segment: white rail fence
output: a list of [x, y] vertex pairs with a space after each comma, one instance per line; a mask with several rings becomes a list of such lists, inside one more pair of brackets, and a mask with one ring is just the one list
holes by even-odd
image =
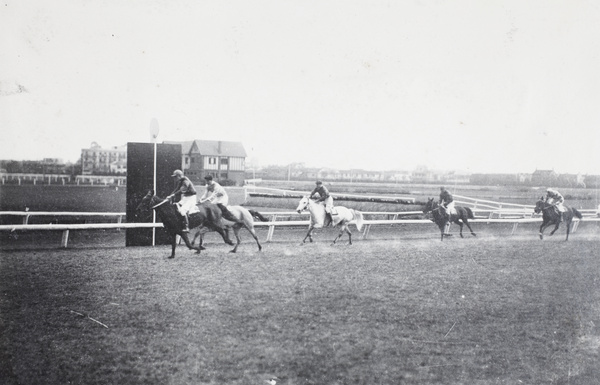
[[[7, 211], [0, 213], [0, 215], [15, 215], [24, 217], [23, 224], [0, 225], [0, 231], [62, 231], [61, 246], [67, 248], [70, 231], [91, 230], [101, 230], [139, 228], [163, 228], [163, 223], [123, 223], [122, 219], [126, 213], [68, 212], [31, 212]], [[429, 219], [401, 219], [401, 217], [409, 215], [423, 215], [418, 211], [410, 212], [361, 212], [365, 215], [393, 217], [390, 219], [368, 219], [363, 221], [362, 239], [366, 239], [372, 226], [401, 224], [420, 225], [433, 225]], [[268, 227], [266, 242], [272, 241], [276, 227], [300, 227], [309, 225], [309, 219], [289, 220], [290, 217], [308, 217], [308, 213], [299, 214], [294, 212], [262, 212], [263, 216], [271, 217], [269, 222], [255, 222], [255, 227]], [[28, 219], [33, 216], [74, 216], [78, 217], [89, 216], [117, 217], [117, 223], [56, 224], [27, 224]], [[541, 217], [530, 217], [516, 218], [480, 218], [470, 221], [476, 223], [509, 223], [513, 224], [511, 235], [517, 230], [519, 224], [541, 222]], [[585, 210], [591, 212], [584, 218], [585, 222], [600, 222], [600, 218], [592, 215], [592, 210]], [[572, 231], [576, 231], [581, 220], [575, 220]]]

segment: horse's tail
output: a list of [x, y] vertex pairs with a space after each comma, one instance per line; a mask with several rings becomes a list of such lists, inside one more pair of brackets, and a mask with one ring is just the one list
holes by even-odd
[[572, 210], [574, 214], [577, 218], [582, 219], [583, 217], [581, 213], [577, 209], [573, 208], [572, 209]]
[[360, 232], [363, 226], [363, 215], [360, 211], [354, 210], [353, 209], [353, 213], [356, 220], [356, 227]]
[[264, 216], [257, 211], [253, 210], [248, 210], [252, 217], [258, 219], [263, 222], [267, 222], [270, 220]]
[[465, 207], [465, 209], [467, 212], [467, 218], [470, 219], [475, 219], [472, 209], [468, 207]]

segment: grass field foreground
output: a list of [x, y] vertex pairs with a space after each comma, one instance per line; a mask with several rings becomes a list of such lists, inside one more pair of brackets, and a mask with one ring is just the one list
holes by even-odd
[[166, 247], [7, 251], [0, 254], [1, 376], [6, 384], [264, 384], [267, 376], [278, 376], [278, 384], [594, 384], [600, 376], [598, 365], [600, 342], [600, 265], [597, 236], [581, 236], [566, 243], [557, 239], [541, 242], [530, 237], [492, 238], [467, 238], [443, 244], [434, 240], [366, 241], [332, 247], [323, 242], [301, 246], [285, 243], [270, 243], [261, 254], [248, 245], [237, 255], [228, 254], [228, 246], [213, 247], [199, 256], [186, 251], [174, 260], [167, 260]]

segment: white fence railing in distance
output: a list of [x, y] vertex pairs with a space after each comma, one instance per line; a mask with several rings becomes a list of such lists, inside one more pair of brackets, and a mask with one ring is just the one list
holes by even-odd
[[61, 246], [66, 248], [68, 244], [69, 234], [70, 230], [105, 230], [135, 228], [159, 228], [163, 227], [163, 223], [95, 223], [91, 224], [38, 224], [16, 225], [0, 225], [0, 231], [8, 231], [12, 232], [19, 231], [63, 231], [62, 235]]
[[4, 211], [0, 213], [1, 216], [18, 216], [23, 217], [22, 224], [28, 224], [31, 217], [42, 217], [46, 216], [55, 217], [113, 217], [117, 218], [117, 223], [122, 223], [123, 219], [126, 215], [126, 213], [118, 212], [50, 212], [16, 211]]
[[[250, 193], [267, 193], [276, 195], [280, 195], [283, 197], [295, 197], [309, 195], [310, 191], [290, 190], [253, 186], [245, 186], [245, 194], [246, 200], [250, 197]], [[394, 195], [370, 195], [368, 196], [357, 194], [336, 193], [330, 192], [331, 196], [335, 199], [336, 197], [342, 199], [345, 197], [358, 199], [363, 198], [367, 201], [367, 199], [382, 199], [380, 200], [393, 199], [400, 200], [408, 202], [415, 203], [416, 199], [413, 197], [402, 197]]]

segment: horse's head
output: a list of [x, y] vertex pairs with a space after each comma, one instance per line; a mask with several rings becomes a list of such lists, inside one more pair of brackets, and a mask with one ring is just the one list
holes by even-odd
[[544, 200], [544, 197], [541, 197], [536, 203], [534, 210], [534, 213], [538, 214], [544, 210], [546, 206], [546, 204]]
[[303, 196], [298, 205], [296, 209], [296, 210], [299, 214], [308, 207], [310, 201], [308, 196]]
[[423, 210], [423, 213], [427, 213], [433, 211], [434, 207], [434, 198], [428, 198], [428, 200]]
[[144, 210], [150, 210], [152, 207], [152, 199], [154, 196], [154, 192], [153, 190], [149, 190], [147, 194], [143, 197], [141, 201], [138, 205], [136, 209], [137, 212]]

